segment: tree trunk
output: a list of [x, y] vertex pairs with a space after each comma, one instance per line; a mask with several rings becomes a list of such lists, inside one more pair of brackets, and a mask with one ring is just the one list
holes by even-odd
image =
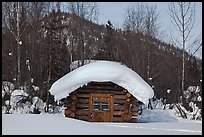
[[49, 104], [49, 90], [50, 86], [51, 74], [51, 59], [52, 61], [51, 52], [51, 48], [49, 45], [49, 67], [48, 74], [47, 87], [47, 92], [46, 103], [45, 112], [48, 112]]
[[17, 25], [16, 23], [17, 31], [17, 39], [16, 37], [17, 43], [17, 87], [21, 86], [20, 85], [21, 72], [20, 69], [21, 68], [20, 63], [20, 57], [21, 59], [20, 54], [20, 44], [21, 46], [20, 39], [20, 29], [19, 25], [20, 21], [19, 15], [20, 13], [19, 6], [19, 2], [17, 2], [17, 6], [16, 10], [17, 16], [16, 15], [17, 21]]

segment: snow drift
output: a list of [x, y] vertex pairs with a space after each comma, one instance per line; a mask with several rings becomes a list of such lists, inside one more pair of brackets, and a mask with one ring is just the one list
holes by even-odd
[[97, 61], [80, 67], [72, 71], [61, 78], [54, 83], [53, 84], [50, 89], [51, 94], [54, 95], [56, 100], [60, 100], [62, 98], [66, 97], [69, 93], [86, 84], [92, 81], [101, 82], [108, 82], [110, 81], [128, 90], [132, 95], [145, 104], [147, 104], [149, 99], [153, 97], [154, 93], [154, 92], [150, 86], [135, 72], [127, 67], [116, 62], [106, 61]]
[[[71, 118], [64, 117], [64, 115], [60, 114], [50, 114], [42, 113], [40, 114], [8, 114], [2, 114], [2, 135], [202, 135], [202, 123], [200, 120], [199, 122], [190, 120], [184, 120], [172, 122], [163, 122], [141, 123], [120, 123], [102, 122], [104, 123], [98, 122], [88, 122]], [[162, 117], [164, 116], [157, 115], [157, 117]]]

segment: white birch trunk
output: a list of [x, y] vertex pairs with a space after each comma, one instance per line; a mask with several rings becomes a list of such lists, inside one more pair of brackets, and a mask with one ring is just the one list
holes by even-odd
[[21, 69], [20, 58], [21, 60], [20, 53], [20, 44], [21, 46], [20, 39], [20, 30], [19, 26], [20, 20], [19, 16], [20, 14], [19, 6], [19, 2], [17, 2], [17, 6], [16, 10], [17, 16], [16, 15], [17, 21], [17, 25], [16, 23], [17, 31], [17, 39], [16, 37], [17, 43], [17, 85], [19, 88], [20, 84], [21, 74], [20, 67]]

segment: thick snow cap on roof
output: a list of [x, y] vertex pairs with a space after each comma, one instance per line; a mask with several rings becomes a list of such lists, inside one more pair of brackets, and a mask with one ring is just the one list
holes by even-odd
[[117, 62], [105, 61], [97, 61], [80, 67], [70, 72], [58, 80], [54, 83], [53, 84], [50, 89], [51, 94], [54, 95], [56, 100], [59, 100], [69, 95], [69, 93], [88, 83], [92, 81], [99, 82], [108, 82], [110, 81], [124, 88], [129, 91], [132, 95], [145, 104], [148, 104], [148, 100], [153, 97], [154, 93], [153, 89], [135, 72], [129, 68]]

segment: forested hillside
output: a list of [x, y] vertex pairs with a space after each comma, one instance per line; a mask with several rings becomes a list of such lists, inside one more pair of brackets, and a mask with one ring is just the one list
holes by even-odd
[[[62, 12], [60, 9], [55, 11], [49, 11], [49, 7], [46, 3], [28, 4], [27, 5], [22, 3], [20, 13], [10, 10], [8, 5], [4, 5], [2, 13], [4, 22], [2, 24], [2, 81], [8, 81], [14, 84], [17, 89], [20, 86], [26, 86], [28, 89], [28, 93], [32, 96], [37, 96], [46, 102], [47, 95], [52, 84], [70, 71], [70, 65], [73, 61], [80, 60], [82, 63], [78, 65], [84, 65], [84, 60], [107, 60], [121, 62], [139, 74], [145, 81], [151, 85], [154, 90], [156, 98], [161, 98], [165, 99], [166, 103], [178, 103], [182, 95], [183, 95], [186, 105], [186, 109], [191, 109], [188, 105], [190, 99], [195, 102], [201, 108], [201, 101], [197, 101], [197, 97], [202, 96], [202, 61], [186, 52], [185, 53], [185, 92], [182, 93], [181, 88], [182, 58], [182, 50], [170, 44], [166, 43], [155, 37], [141, 32], [136, 32], [126, 28], [123, 30], [115, 28], [109, 20], [105, 25], [100, 25], [89, 20], [72, 13]], [[40, 88], [35, 93], [34, 91], [36, 86]], [[53, 96], [49, 96], [50, 101], [53, 101]], [[16, 22], [15, 18], [17, 15], [19, 20]], [[20, 71], [16, 68], [20, 67]]]

